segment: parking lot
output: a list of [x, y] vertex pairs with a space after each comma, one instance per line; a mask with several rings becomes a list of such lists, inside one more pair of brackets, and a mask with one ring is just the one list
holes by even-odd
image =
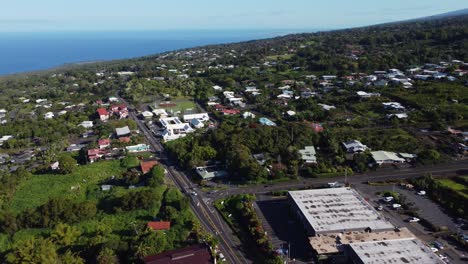
[[450, 240], [446, 239], [444, 236], [446, 232], [434, 233], [418, 223], [411, 223], [407, 222], [408, 216], [399, 213], [391, 208], [391, 203], [386, 204], [381, 201], [382, 196], [376, 195], [377, 192], [391, 191], [395, 191], [405, 196], [406, 202], [417, 208], [420, 216], [437, 226], [446, 226], [450, 231], [455, 232], [459, 231], [458, 227], [453, 219], [444, 213], [443, 209], [425, 196], [420, 196], [416, 194], [416, 191], [390, 185], [386, 186], [373, 186], [366, 184], [357, 184], [354, 186], [372, 205], [377, 206], [383, 204], [384, 209], [380, 212], [386, 217], [396, 226], [402, 226], [406, 227], [416, 235], [416, 236], [427, 244], [433, 246], [433, 241], [441, 241], [445, 248], [436, 253], [441, 254], [448, 257], [448, 261], [451, 263], [467, 263], [460, 258], [467, 252], [465, 252]]

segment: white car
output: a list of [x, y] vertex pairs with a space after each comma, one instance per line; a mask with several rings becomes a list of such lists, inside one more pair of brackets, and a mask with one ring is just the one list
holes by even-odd
[[437, 248], [433, 247], [430, 248], [432, 251], [433, 252], [435, 253], [439, 251]]
[[423, 196], [426, 195], [426, 191], [422, 190], [421, 190], [417, 192], [417, 195]]
[[393, 200], [394, 198], [391, 196], [387, 196], [389, 197], [384, 197], [383, 199], [385, 202], [389, 202]]
[[411, 217], [406, 220], [411, 223], [418, 222], [420, 221], [420, 219], [415, 217]]
[[382, 211], [383, 210], [383, 206], [381, 205], [380, 204], [377, 208], [377, 210]]
[[193, 191], [190, 193], [194, 196], [198, 196], [198, 194], [194, 191]]
[[399, 204], [393, 204], [392, 207], [394, 209], [400, 209], [401, 207], [401, 205]]

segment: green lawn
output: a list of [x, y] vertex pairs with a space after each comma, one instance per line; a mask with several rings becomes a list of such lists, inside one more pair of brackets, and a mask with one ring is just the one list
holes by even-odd
[[468, 186], [458, 183], [450, 179], [439, 179], [438, 182], [444, 186], [449, 188], [457, 192], [466, 197], [468, 197]]
[[[34, 175], [32, 179], [25, 181], [21, 183], [11, 202], [11, 207], [14, 212], [20, 212], [28, 208], [34, 208], [45, 203], [49, 198], [69, 198], [75, 200], [86, 200], [87, 194], [98, 187], [100, 182], [111, 177], [113, 175], [118, 176], [123, 172], [118, 161], [104, 161], [82, 166], [78, 166], [73, 173], [69, 175], [51, 174]], [[71, 190], [73, 186], [75, 189]]]

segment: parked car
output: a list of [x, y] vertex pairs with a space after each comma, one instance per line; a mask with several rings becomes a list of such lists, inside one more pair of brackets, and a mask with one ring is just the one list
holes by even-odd
[[394, 198], [391, 196], [387, 196], [389, 197], [383, 197], [383, 199], [385, 202], [389, 202], [393, 200]]
[[426, 191], [422, 190], [421, 190], [417, 192], [417, 195], [423, 196], [426, 195]]
[[439, 251], [437, 248], [433, 247], [431, 247], [432, 252], [436, 253], [437, 252]]
[[399, 204], [393, 204], [392, 207], [394, 209], [400, 209], [401, 207], [401, 205]]
[[407, 219], [407, 222], [414, 223], [415, 222], [419, 222], [420, 220], [420, 219], [415, 217], [411, 217]]
[[382, 211], [383, 210], [383, 206], [381, 205], [380, 204], [377, 208], [377, 210]]

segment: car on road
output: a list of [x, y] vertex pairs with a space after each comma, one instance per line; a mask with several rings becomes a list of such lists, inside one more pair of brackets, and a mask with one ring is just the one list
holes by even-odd
[[406, 221], [412, 223], [421, 221], [420, 220], [420, 219], [415, 217], [411, 217], [406, 220]]
[[435, 253], [439, 251], [437, 248], [433, 247], [430, 248], [432, 251], [433, 252]]
[[380, 211], [384, 210], [383, 209], [383, 206], [381, 205], [379, 205], [376, 209]]
[[400, 204], [396, 204], [396, 203], [392, 205], [392, 208], [395, 209], [401, 209], [401, 205]]
[[421, 190], [417, 192], [417, 195], [423, 196], [426, 195], [426, 191], [422, 190]]
[[198, 194], [194, 191], [193, 191], [190, 193], [194, 196], [198, 196]]
[[435, 247], [440, 250], [443, 250], [444, 248], [444, 247], [442, 243], [438, 241], [434, 241], [433, 243], [434, 247]]

